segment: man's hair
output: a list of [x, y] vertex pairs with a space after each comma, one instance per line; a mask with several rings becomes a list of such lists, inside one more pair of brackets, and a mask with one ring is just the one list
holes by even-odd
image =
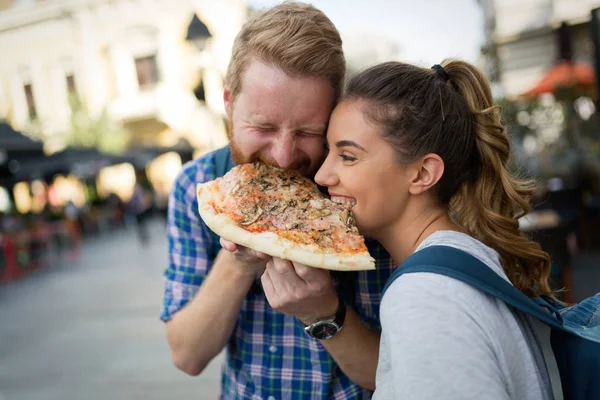
[[291, 77], [306, 76], [322, 78], [329, 82], [335, 91], [335, 100], [339, 98], [343, 84], [345, 69], [345, 61], [342, 48], [342, 41], [338, 31], [330, 20], [323, 12], [308, 4], [296, 2], [285, 2], [259, 13], [244, 24], [234, 41], [231, 60], [227, 72], [227, 78], [230, 88], [231, 98], [233, 102], [242, 89], [243, 75], [250, 61], [255, 59], [278, 68]]

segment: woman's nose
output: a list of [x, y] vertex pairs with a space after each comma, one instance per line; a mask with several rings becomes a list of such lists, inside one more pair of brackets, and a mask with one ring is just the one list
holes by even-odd
[[334, 172], [330, 162], [329, 163], [330, 158], [329, 154], [317, 172], [315, 176], [315, 181], [318, 185], [329, 187], [335, 185], [336, 180]]

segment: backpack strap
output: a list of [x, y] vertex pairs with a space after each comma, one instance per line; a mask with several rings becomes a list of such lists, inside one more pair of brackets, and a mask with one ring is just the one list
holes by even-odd
[[[230, 147], [228, 145], [224, 147], [215, 151], [214, 154], [214, 164], [215, 179], [223, 176], [233, 168], [234, 164], [231, 158]], [[220, 243], [220, 237], [215, 233], [209, 229], [212, 241], [212, 244], [210, 248], [212, 259], [216, 258], [221, 248]]]
[[[547, 301], [541, 298], [530, 299], [477, 258], [461, 250], [447, 246], [431, 246], [415, 253], [405, 260], [403, 264], [392, 273], [384, 288], [384, 293], [395, 280], [405, 273], [434, 273], [450, 277], [468, 284], [503, 301], [507, 304], [533, 317], [544, 324], [561, 331], [570, 332], [562, 323], [562, 318], [554, 306], [555, 302], [551, 299]], [[544, 359], [548, 370], [553, 393], [556, 400], [563, 400], [562, 384], [558, 374], [558, 370], [555, 357], [550, 342], [550, 336], [537, 325], [536, 330], [540, 336]], [[550, 312], [545, 311], [542, 307], [546, 307]]]
[[224, 147], [215, 151], [214, 154], [215, 179], [223, 176], [233, 168], [234, 166], [233, 162], [231, 158], [230, 146], [228, 145]]
[[[393, 282], [402, 275], [408, 273], [435, 273], [453, 278], [468, 284], [503, 301], [509, 305], [543, 322], [553, 328], [569, 332], [562, 324], [562, 318], [554, 306], [541, 298], [531, 299], [517, 289], [497, 274], [484, 263], [475, 257], [461, 250], [447, 246], [430, 246], [413, 254], [404, 261], [400, 267], [396, 269], [386, 283], [384, 293]], [[550, 312], [541, 307], [547, 308]]]

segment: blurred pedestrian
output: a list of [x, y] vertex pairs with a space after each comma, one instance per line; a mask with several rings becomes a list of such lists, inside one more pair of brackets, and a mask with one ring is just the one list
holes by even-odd
[[149, 241], [150, 236], [149, 235], [147, 223], [152, 209], [152, 196], [148, 189], [143, 186], [140, 182], [136, 182], [134, 189], [134, 192], [130, 204], [130, 208], [134, 215], [136, 223], [136, 228], [141, 245], [146, 245]]

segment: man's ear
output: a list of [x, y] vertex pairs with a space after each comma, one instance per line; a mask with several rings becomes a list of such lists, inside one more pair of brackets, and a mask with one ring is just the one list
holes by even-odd
[[231, 119], [232, 101], [232, 100], [229, 81], [226, 79], [224, 82], [224, 87], [223, 96], [224, 104], [227, 115], [229, 119]]
[[420, 194], [432, 188], [437, 184], [443, 175], [445, 167], [443, 161], [439, 155], [430, 152], [413, 163], [410, 169], [412, 178], [409, 184], [409, 192], [414, 195]]

